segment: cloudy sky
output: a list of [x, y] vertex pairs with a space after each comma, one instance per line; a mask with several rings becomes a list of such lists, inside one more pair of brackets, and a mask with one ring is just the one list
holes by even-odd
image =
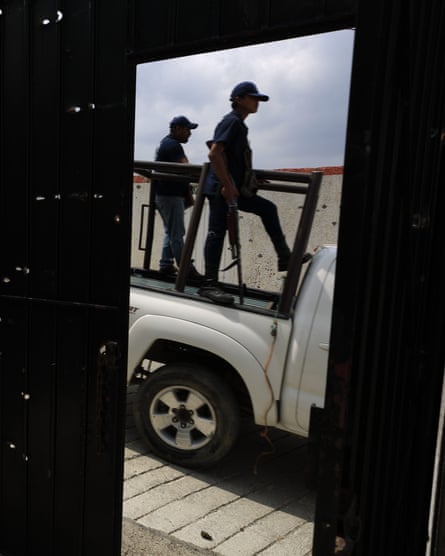
[[343, 31], [270, 43], [138, 65], [136, 108], [135, 160], [152, 160], [159, 141], [167, 134], [169, 121], [176, 115], [184, 114], [199, 125], [184, 147], [190, 163], [201, 164], [207, 160], [207, 148], [204, 142], [211, 138], [215, 127], [223, 115], [230, 111], [230, 93], [234, 85], [245, 80], [254, 81], [261, 92], [270, 95], [269, 102], [260, 103], [258, 112], [249, 116], [245, 122], [249, 129], [249, 137], [254, 156], [253, 167], [262, 169], [295, 168], [343, 165], [343, 160], [354, 30]]

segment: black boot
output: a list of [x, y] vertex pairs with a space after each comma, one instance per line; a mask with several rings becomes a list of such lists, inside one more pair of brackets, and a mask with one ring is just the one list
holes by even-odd
[[201, 285], [205, 280], [205, 276], [199, 273], [198, 271], [194, 265], [192, 260], [190, 264], [189, 270], [187, 274], [186, 280], [189, 284], [197, 286]]
[[281, 240], [273, 243], [278, 257], [278, 271], [281, 272], [287, 270], [291, 254], [290, 248], [288, 246], [284, 238]]
[[228, 305], [232, 305], [234, 302], [234, 297], [231, 295], [223, 291], [219, 284], [213, 280], [205, 280], [202, 284], [198, 291], [199, 295], [206, 297], [212, 301], [219, 304]]
[[[288, 269], [289, 262], [291, 254], [290, 249], [286, 246], [278, 255], [278, 272], [285, 271]], [[302, 258], [302, 265], [308, 262], [312, 259], [312, 255], [306, 251]]]
[[234, 302], [234, 297], [224, 291], [221, 287], [218, 282], [218, 269], [212, 269], [206, 268], [206, 277], [198, 291], [199, 295], [206, 297], [212, 301], [216, 303], [227, 305], [232, 305]]

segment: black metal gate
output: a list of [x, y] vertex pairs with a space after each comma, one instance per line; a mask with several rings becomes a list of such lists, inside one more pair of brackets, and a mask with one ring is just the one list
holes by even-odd
[[[135, 63], [343, 28], [356, 25], [354, 0], [295, 1], [283, 0], [96, 1], [84, 0], [0, 0], [0, 198], [2, 248], [0, 266], [0, 442], [0, 551], [5, 554], [120, 554], [121, 490], [130, 224], [129, 197], [131, 177]], [[324, 462], [335, 464], [322, 467], [322, 488], [317, 505], [315, 551], [323, 556], [332, 553], [335, 536], [360, 533], [356, 554], [401, 552], [418, 555], [424, 545], [443, 364], [444, 298], [439, 271], [444, 233], [441, 216], [443, 168], [444, 16], [440, 0], [424, 4], [360, 0], [346, 163], [328, 397], [324, 432]], [[337, 496], [342, 485], [351, 521], [347, 526]], [[404, 510], [394, 519], [391, 504], [400, 496]], [[339, 394], [343, 401], [353, 392], [347, 414], [335, 402]], [[400, 540], [409, 530], [416, 540], [407, 548]]]
[[[121, 493], [130, 228], [129, 197], [131, 178], [135, 63], [176, 55], [344, 27], [353, 21], [352, 0], [330, 0], [322, 6], [308, 1], [301, 6], [289, 1], [176, 1], [150, 2], [66, 0], [0, 0], [0, 114], [1, 118], [0, 155], [2, 251], [0, 273], [1, 410], [0, 415], [1, 454], [0, 467], [0, 551], [5, 554], [116, 554], [120, 553]], [[189, 21], [188, 26], [176, 26], [176, 21]]]
[[[427, 2], [359, 2], [343, 190], [336, 286], [326, 412], [322, 417], [323, 459], [317, 503], [314, 555], [321, 556], [332, 553], [335, 540], [348, 546], [342, 554], [405, 554], [423, 556], [427, 547], [433, 471], [445, 361], [445, 299], [442, 275], [442, 257], [445, 234], [444, 220], [445, 138], [445, 9], [442, 0]], [[443, 554], [443, 537], [436, 528], [431, 544], [432, 554]]]
[[0, 153], [1, 199], [0, 340], [1, 344], [0, 415], [1, 454], [0, 465], [0, 553], [29, 555], [120, 554], [121, 483], [128, 300], [129, 230], [128, 185], [131, 181], [131, 117], [133, 97], [127, 107], [128, 71], [125, 54], [127, 2], [94, 2], [78, 0], [72, 2], [9, 0], [0, 2], [0, 112], [1, 120]]

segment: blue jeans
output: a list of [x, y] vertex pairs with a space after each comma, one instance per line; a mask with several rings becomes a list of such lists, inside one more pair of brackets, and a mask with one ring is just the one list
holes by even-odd
[[[204, 251], [206, 272], [206, 276], [213, 279], [217, 279], [217, 275], [220, 264], [227, 225], [227, 216], [228, 206], [221, 194], [217, 194], [208, 196], [210, 210], [209, 217], [208, 233], [205, 244]], [[274, 203], [258, 195], [248, 198], [238, 196], [238, 209], [242, 211], [252, 213], [257, 215], [261, 218], [263, 225], [273, 244], [277, 254], [280, 254], [281, 250], [287, 247], [284, 235], [280, 224], [277, 207]]]
[[175, 260], [179, 267], [184, 241], [185, 228], [184, 221], [184, 197], [180, 196], [167, 196], [155, 195], [155, 202], [164, 224], [164, 234], [162, 252], [160, 262], [160, 268], [171, 266]]

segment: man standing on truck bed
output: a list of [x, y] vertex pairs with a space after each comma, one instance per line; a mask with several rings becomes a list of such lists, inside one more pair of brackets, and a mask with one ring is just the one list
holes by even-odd
[[281, 228], [276, 205], [270, 201], [256, 194], [255, 177], [252, 171], [252, 157], [247, 136], [248, 129], [244, 122], [248, 115], [257, 112], [260, 101], [268, 101], [270, 97], [259, 92], [254, 82], [245, 81], [235, 86], [231, 94], [232, 111], [223, 117], [216, 127], [212, 141], [207, 142], [210, 148], [209, 157], [211, 164], [204, 191], [209, 201], [210, 208], [208, 233], [204, 250], [206, 280], [199, 290], [200, 294], [216, 302], [229, 304], [233, 302], [233, 297], [224, 292], [218, 284], [218, 274], [227, 224], [228, 206], [236, 200], [239, 210], [253, 213], [259, 216], [273, 244], [278, 257], [278, 271], [287, 271], [290, 255], [290, 251]]
[[[194, 203], [189, 182], [168, 180], [154, 180], [152, 185], [155, 189], [155, 203], [163, 220], [164, 228], [163, 246], [160, 263], [160, 273], [167, 275], [175, 275], [177, 271], [174, 260], [179, 267], [184, 241], [185, 228], [184, 221], [184, 209]], [[170, 123], [170, 133], [162, 139], [156, 153], [156, 160], [164, 162], [185, 163], [189, 162], [185, 154], [182, 144], [187, 142], [191, 134], [191, 130], [197, 128], [199, 124], [190, 122], [184, 115], [174, 117]], [[191, 263], [188, 275], [189, 280], [201, 281], [203, 277]]]

